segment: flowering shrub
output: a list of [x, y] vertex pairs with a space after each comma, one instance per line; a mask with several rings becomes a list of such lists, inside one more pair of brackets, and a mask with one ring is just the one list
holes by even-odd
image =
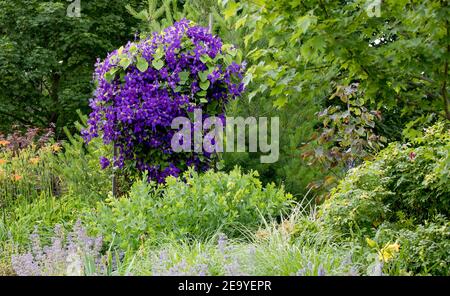
[[180, 172], [192, 165], [199, 169], [207, 168], [211, 155], [207, 153], [196, 153], [174, 154], [171, 148], [171, 140], [175, 132], [171, 127], [172, 119], [181, 116], [192, 118], [194, 108], [201, 108], [205, 115], [223, 115], [225, 103], [241, 94], [243, 90], [242, 77], [242, 66], [232, 60], [240, 61], [240, 54], [233, 46], [223, 45], [220, 38], [209, 34], [207, 28], [196, 26], [190, 21], [183, 19], [160, 33], [154, 33], [150, 38], [136, 42], [131, 42], [109, 54], [103, 62], [98, 62], [95, 72], [96, 90], [90, 105], [93, 110], [88, 121], [88, 128], [83, 131], [83, 136], [87, 142], [101, 135], [105, 144], [113, 142], [118, 149], [118, 155], [116, 159], [101, 158], [101, 164], [104, 169], [111, 164], [120, 168], [124, 167], [126, 161], [131, 161], [126, 165], [142, 171], [148, 171], [149, 178], [162, 182], [169, 175], [177, 176]]

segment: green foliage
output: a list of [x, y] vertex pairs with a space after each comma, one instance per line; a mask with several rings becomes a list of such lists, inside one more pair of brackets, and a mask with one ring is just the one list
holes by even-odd
[[50, 234], [53, 228], [57, 223], [65, 226], [69, 226], [73, 225], [82, 209], [89, 206], [93, 202], [88, 200], [73, 196], [53, 197], [43, 194], [32, 201], [25, 200], [16, 201], [12, 207], [4, 214], [0, 222], [0, 242], [11, 241], [21, 245], [26, 244], [29, 236], [33, 231], [35, 227], [39, 227], [40, 231], [44, 238], [48, 238], [47, 234]]
[[62, 127], [76, 120], [75, 110], [79, 108], [86, 110], [92, 92], [91, 77], [92, 70], [97, 57], [104, 57], [106, 53], [126, 42], [134, 32], [133, 26], [137, 23], [123, 7], [128, 3], [135, 3], [135, 1], [81, 1], [81, 17], [70, 17], [66, 15], [69, 4], [66, 0], [53, 1], [25, 0], [16, 1], [2, 0], [0, 4], [0, 66], [0, 114], [5, 120], [0, 122], [0, 130], [9, 130], [11, 122], [35, 126], [48, 126], [51, 122], [57, 124], [57, 134], [61, 133]]
[[[277, 113], [299, 123], [295, 128], [285, 129], [281, 136], [291, 140], [281, 145], [281, 158], [290, 156], [294, 161], [280, 165], [281, 169], [261, 171], [262, 175], [271, 175], [277, 179], [284, 179], [296, 187], [286, 187], [297, 190], [320, 176], [325, 176], [324, 180], [315, 184], [330, 183], [330, 171], [338, 177], [369, 154], [377, 150], [384, 140], [400, 139], [399, 132], [407, 122], [424, 114], [435, 113], [450, 119], [448, 93], [448, 32], [449, 7], [447, 1], [429, 1], [390, 0], [381, 2], [381, 16], [372, 16], [366, 11], [367, 1], [323, 1], [259, 0], [255, 1], [221, 1], [226, 20], [231, 21], [242, 34], [244, 52], [249, 65], [246, 77], [248, 96], [257, 111], [270, 104], [279, 109]], [[315, 120], [313, 114], [328, 107], [333, 110], [343, 102], [327, 101], [335, 92], [358, 84], [358, 94], [357, 109], [350, 110], [350, 114], [330, 112], [328, 122], [337, 124], [323, 126]], [[313, 148], [319, 157], [317, 164], [306, 169], [306, 163], [298, 161], [296, 149], [311, 154], [311, 147], [304, 148], [304, 144], [312, 141]], [[304, 178], [291, 178], [294, 171], [302, 171]], [[375, 111], [378, 118], [374, 121], [369, 110]], [[308, 131], [300, 138], [298, 130]], [[325, 172], [316, 172], [323, 165]], [[316, 144], [317, 134], [323, 135]], [[349, 165], [343, 162], [348, 155]]]
[[129, 196], [117, 199], [109, 198], [103, 203], [98, 204], [96, 212], [87, 215], [87, 220], [91, 230], [104, 235], [107, 241], [112, 241], [124, 249], [137, 247], [142, 239], [146, 239], [151, 242], [157, 240], [159, 234], [164, 234], [178, 238], [206, 238], [219, 230], [231, 236], [238, 235], [238, 226], [250, 228], [257, 227], [261, 217], [275, 217], [285, 211], [292, 198], [290, 194], [286, 194], [282, 188], [278, 188], [271, 184], [264, 188], [256, 177], [256, 173], [242, 174], [238, 168], [228, 173], [209, 171], [201, 175], [191, 170], [185, 173], [181, 179], [167, 177], [165, 185], [148, 184], [146, 178], [133, 184]]
[[376, 120], [381, 119], [380, 112], [375, 110], [369, 111], [364, 105], [363, 101], [358, 98], [361, 95], [358, 89], [358, 84], [356, 82], [349, 87], [337, 86], [337, 90], [329, 99], [339, 98], [341, 104], [335, 103], [317, 114], [322, 121], [323, 131], [316, 141], [312, 141], [308, 144], [316, 147], [312, 152], [308, 151], [303, 154], [306, 157], [310, 157], [315, 162], [319, 162], [326, 165], [328, 169], [345, 164], [350, 168], [361, 163], [363, 159], [367, 159], [381, 149], [387, 137], [379, 136], [374, 132]]
[[397, 230], [390, 225], [380, 227], [376, 235], [375, 240], [380, 242], [389, 241], [397, 241], [401, 247], [398, 255], [394, 261], [383, 268], [390, 274], [404, 274], [427, 275], [441, 275], [450, 276], [450, 221], [441, 216], [437, 218], [411, 229], [401, 229]]
[[448, 107], [447, 95], [448, 65], [449, 8], [447, 1], [427, 1], [391, 0], [381, 2], [381, 16], [373, 16], [367, 12], [364, 0], [345, 2], [336, 0], [328, 1], [326, 5], [321, 1], [260, 0], [262, 1], [241, 2], [236, 6], [235, 1], [223, 1], [228, 8], [234, 6], [234, 12], [242, 10], [242, 22], [236, 22], [236, 27], [246, 24], [250, 31], [244, 38], [245, 45], [253, 50], [247, 55], [252, 64], [247, 73], [258, 86], [256, 92], [263, 95], [269, 93], [275, 105], [281, 107], [289, 100], [304, 100], [308, 98], [317, 98], [319, 102], [330, 95], [337, 85], [349, 85], [353, 82], [358, 81], [363, 94], [361, 99], [368, 104], [389, 109], [400, 107], [402, 115], [410, 115], [420, 111], [440, 112]]
[[[236, 44], [241, 41], [238, 39], [239, 33], [232, 29], [235, 25], [231, 22], [226, 22], [221, 13], [222, 9], [216, 0], [141, 0], [145, 4], [140, 4], [136, 6], [128, 4], [126, 8], [132, 16], [139, 20], [139, 26], [141, 37], [145, 37], [154, 32], [160, 32], [164, 27], [172, 26], [174, 22], [186, 18], [202, 26], [208, 27], [211, 25], [212, 31], [222, 37], [227, 43]], [[143, 7], [141, 11], [138, 7]]]
[[236, 101], [230, 102], [227, 108], [227, 116], [237, 117], [241, 115], [244, 119], [250, 116], [259, 117], [279, 117], [280, 126], [279, 145], [280, 150], [279, 155], [279, 160], [271, 164], [260, 163], [260, 158], [261, 154], [245, 152], [237, 153], [224, 153], [223, 157], [225, 165], [225, 170], [232, 170], [235, 165], [239, 165], [245, 170], [256, 170], [260, 175], [261, 181], [265, 184], [273, 182], [277, 184], [283, 184], [288, 192], [290, 192], [300, 199], [305, 195], [309, 188], [307, 187], [316, 186], [312, 182], [318, 179], [321, 179], [324, 173], [318, 170], [316, 166], [310, 165], [302, 156], [302, 152], [298, 149], [307, 142], [314, 130], [316, 107], [306, 102], [301, 103], [300, 105], [289, 102], [288, 107], [279, 110], [273, 106], [271, 102], [265, 97], [253, 98], [250, 103], [244, 98]]
[[64, 130], [69, 141], [63, 143], [64, 152], [58, 154], [57, 161], [56, 171], [62, 183], [62, 190], [67, 193], [73, 196], [78, 196], [86, 198], [106, 198], [112, 189], [112, 169], [101, 170], [99, 160], [101, 156], [112, 156], [112, 146], [104, 145], [101, 139], [97, 138], [92, 140], [88, 146], [80, 135], [81, 129], [85, 128], [87, 117], [78, 112], [81, 122], [76, 122], [75, 126], [78, 132], [72, 135], [66, 127]]
[[351, 249], [334, 244], [331, 236], [325, 237], [310, 229], [301, 227], [306, 223], [316, 222], [297, 208], [281, 223], [271, 220], [261, 220], [262, 227], [258, 231], [250, 230], [245, 231], [237, 238], [230, 238], [221, 233], [215, 233], [206, 240], [175, 240], [165, 237], [158, 246], [150, 243], [146, 243], [134, 253], [126, 253], [123, 263], [133, 275], [215, 275], [261, 275], [341, 275], [354, 274]]
[[424, 131], [424, 135], [407, 144], [392, 143], [385, 149], [381, 151], [373, 161], [368, 161], [351, 171], [331, 193], [331, 197], [323, 206], [320, 213], [326, 224], [346, 233], [357, 230], [369, 230], [385, 221], [396, 222], [407, 226], [421, 223], [437, 214], [441, 214], [450, 217], [450, 188], [448, 180], [449, 176], [450, 132], [442, 121]]
[[10, 206], [15, 200], [20, 199], [32, 200], [38, 197], [42, 194], [51, 195], [58, 187], [58, 180], [57, 176], [54, 172], [55, 159], [54, 150], [59, 148], [58, 144], [48, 144], [39, 148], [33, 145], [17, 152], [10, 150], [0, 148], [0, 208], [5, 208]]

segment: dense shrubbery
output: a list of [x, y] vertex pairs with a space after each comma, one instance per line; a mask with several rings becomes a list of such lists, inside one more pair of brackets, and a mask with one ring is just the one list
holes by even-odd
[[201, 175], [191, 170], [183, 174], [181, 178], [168, 177], [165, 185], [148, 184], [145, 180], [138, 181], [132, 186], [129, 196], [118, 199], [112, 198], [107, 199], [105, 203], [99, 203], [95, 212], [87, 217], [89, 228], [97, 233], [106, 235], [105, 239], [116, 244], [125, 249], [129, 247], [135, 248], [144, 240], [155, 241], [162, 234], [176, 238], [189, 238], [206, 239], [219, 230], [231, 236], [236, 236], [244, 227], [250, 229], [257, 227], [261, 218], [275, 217], [287, 210], [292, 198], [290, 194], [285, 193], [283, 189], [271, 184], [264, 188], [256, 177], [256, 173], [242, 174], [238, 168], [228, 174], [209, 171]]
[[450, 156], [450, 132], [442, 122], [427, 129], [424, 135], [407, 144], [392, 143], [385, 149], [372, 161], [368, 161], [351, 171], [332, 192], [331, 197], [322, 208], [321, 214], [326, 224], [330, 225], [345, 233], [352, 231], [371, 229], [386, 221], [410, 225], [418, 224], [439, 214], [449, 217], [450, 213], [450, 189], [449, 184]]
[[375, 241], [382, 243], [396, 241], [400, 244], [400, 250], [396, 260], [385, 267], [388, 268], [387, 272], [397, 274], [409, 274], [436, 275], [450, 275], [449, 264], [450, 266], [450, 220], [441, 216], [436, 216], [433, 220], [427, 221], [423, 224], [414, 227], [399, 229], [394, 225], [389, 224], [380, 226], [375, 237]]

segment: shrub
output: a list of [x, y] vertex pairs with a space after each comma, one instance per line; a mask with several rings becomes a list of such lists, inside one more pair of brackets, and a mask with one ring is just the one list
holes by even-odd
[[331, 197], [321, 208], [320, 214], [325, 223], [345, 233], [354, 230], [370, 230], [385, 221], [403, 223], [407, 225], [419, 224], [437, 214], [441, 214], [449, 218], [450, 211], [450, 187], [448, 182], [450, 167], [450, 130], [441, 122], [427, 129], [423, 136], [417, 137], [414, 141], [402, 145], [398, 143], [392, 143], [371, 161], [367, 161], [362, 165], [352, 170], [348, 174], [332, 192]]
[[242, 225], [248, 228], [254, 228], [258, 226], [261, 217], [275, 217], [286, 210], [291, 201], [292, 196], [284, 192], [283, 188], [278, 188], [272, 183], [263, 188], [254, 171], [248, 174], [242, 174], [239, 168], [228, 173], [208, 171], [204, 174], [199, 175], [191, 169], [180, 178], [170, 177], [166, 179], [166, 185], [147, 184], [145, 180], [138, 181], [132, 186], [129, 197], [117, 199], [110, 198], [104, 203], [99, 203], [95, 214], [88, 214], [89, 225], [96, 233], [104, 234], [106, 240], [113, 240], [123, 248], [138, 247], [140, 239], [149, 239], [154, 241], [159, 233], [178, 238], [206, 238], [220, 229], [227, 235], [234, 236], [238, 233], [237, 228]]
[[[86, 140], [101, 136], [105, 144], [113, 143], [118, 149], [119, 155], [112, 160], [114, 166], [124, 167], [126, 160], [128, 167], [147, 172], [149, 177], [162, 183], [167, 175], [177, 175], [191, 165], [200, 168], [207, 166], [210, 153], [172, 153], [171, 142], [175, 132], [171, 127], [172, 120], [177, 117], [191, 118], [195, 108], [200, 108], [206, 115], [221, 115], [224, 111], [224, 103], [240, 95], [243, 90], [241, 66], [232, 61], [239, 55], [233, 46], [223, 45], [219, 37], [211, 35], [206, 28], [193, 25], [190, 21], [183, 19], [159, 34], [155, 33], [150, 38], [136, 42], [130, 42], [125, 46], [109, 54], [105, 61], [98, 63], [95, 73], [97, 88], [90, 105], [93, 110], [88, 121], [89, 127], [82, 132]], [[112, 162], [110, 158], [102, 158], [102, 166], [106, 167]]]
[[389, 241], [397, 241], [400, 246], [400, 250], [398, 255], [394, 261], [385, 267], [386, 272], [392, 274], [438, 275], [450, 275], [450, 221], [440, 216], [434, 219], [412, 229], [394, 229], [389, 225], [383, 225], [376, 233], [375, 240], [383, 243]]
[[[93, 139], [88, 146], [85, 144], [83, 138], [77, 134], [72, 134], [66, 129], [64, 129], [68, 140], [62, 143], [64, 151], [58, 154], [57, 161], [56, 171], [61, 181], [61, 188], [65, 194], [86, 198], [106, 198], [112, 189], [111, 181], [112, 171], [111, 169], [100, 170], [99, 158], [106, 155], [112, 156], [112, 147], [104, 145], [100, 139]], [[76, 122], [75, 126], [79, 131], [86, 125], [87, 117], [78, 112], [80, 117], [81, 122]]]
[[[274, 182], [279, 185], [282, 185], [291, 193], [302, 198], [311, 187], [317, 188], [315, 181], [323, 179], [325, 175], [320, 166], [311, 164], [302, 158], [302, 150], [299, 148], [309, 141], [311, 136], [314, 132], [314, 127], [316, 120], [317, 104], [309, 101], [305, 101], [300, 104], [297, 102], [288, 102], [286, 108], [280, 109], [273, 107], [273, 102], [267, 97], [255, 97], [248, 101], [244, 94], [244, 98], [230, 102], [227, 106], [227, 116], [236, 117], [242, 116], [244, 118], [251, 117], [278, 117], [280, 122], [279, 146], [280, 150], [279, 161], [269, 164], [260, 162], [261, 153], [247, 152], [234, 153], [230, 152], [225, 152], [222, 157], [225, 160], [226, 170], [231, 170], [237, 165], [241, 167], [246, 171], [255, 170], [260, 174], [260, 180], [265, 184]], [[312, 193], [318, 193], [314, 189]], [[325, 173], [330, 174], [329, 170]], [[247, 87], [250, 89], [251, 85]]]

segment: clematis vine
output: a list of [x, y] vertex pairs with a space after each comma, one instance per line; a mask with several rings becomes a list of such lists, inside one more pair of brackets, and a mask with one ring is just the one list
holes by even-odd
[[192, 165], [198, 170], [206, 170], [216, 155], [207, 152], [176, 153], [171, 150], [171, 140], [176, 131], [171, 129], [171, 123], [174, 118], [181, 116], [192, 118], [194, 109], [200, 108], [206, 116], [220, 116], [224, 114], [226, 102], [240, 96], [245, 88], [242, 82], [244, 68], [241, 63], [241, 53], [232, 45], [223, 44], [220, 38], [209, 33], [207, 28], [201, 27], [188, 20], [183, 19], [160, 33], [155, 33], [149, 38], [135, 42], [129, 42], [124, 46], [110, 53], [104, 61], [97, 61], [94, 77], [97, 86], [93, 97], [90, 101], [91, 112], [89, 116], [87, 128], [82, 131], [83, 137], [87, 143], [95, 137], [101, 137], [105, 144], [113, 143], [119, 153], [113, 160], [103, 157], [99, 160], [103, 169], [111, 165], [120, 168], [127, 167], [147, 172], [150, 179], [163, 182], [168, 175], [176, 176]]

